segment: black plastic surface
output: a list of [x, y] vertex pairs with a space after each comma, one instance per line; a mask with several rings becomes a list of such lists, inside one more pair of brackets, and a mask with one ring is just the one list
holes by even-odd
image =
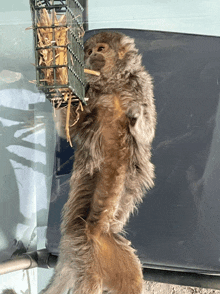
[[[152, 160], [156, 168], [156, 176], [155, 187], [148, 193], [139, 209], [139, 213], [131, 217], [130, 221], [126, 228], [128, 238], [136, 249], [142, 262], [146, 266], [159, 269], [170, 269], [201, 273], [220, 273], [220, 115], [219, 94], [220, 72], [220, 38], [214, 37], [172, 33], [134, 30], [116, 30], [135, 38], [136, 45], [143, 57], [143, 63], [154, 79], [155, 91], [154, 89], [158, 118], [156, 137], [153, 143], [153, 156]], [[47, 248], [51, 253], [58, 254], [60, 211], [67, 198], [68, 190], [69, 169], [62, 168], [62, 174], [60, 171], [54, 176], [47, 235]], [[57, 146], [55, 167], [59, 170], [59, 158], [66, 159], [74, 154], [66, 142], [58, 140]], [[86, 38], [100, 31], [96, 30], [86, 33]]]

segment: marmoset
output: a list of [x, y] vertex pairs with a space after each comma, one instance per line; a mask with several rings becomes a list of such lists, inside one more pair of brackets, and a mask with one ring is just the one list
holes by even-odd
[[[66, 290], [72, 288], [74, 294], [100, 294], [104, 292], [115, 294], [137, 294], [144, 293], [142, 269], [140, 262], [129, 242], [123, 236], [123, 228], [130, 215], [141, 201], [146, 190], [154, 186], [154, 167], [151, 161], [151, 144], [155, 134], [156, 112], [154, 103], [152, 78], [142, 65], [142, 57], [137, 50], [133, 39], [121, 33], [104, 31], [95, 35], [85, 42], [84, 48], [85, 54], [85, 68], [101, 72], [99, 76], [86, 74], [86, 78], [88, 85], [86, 95], [89, 99], [76, 124], [72, 125], [76, 117], [76, 107], [71, 105], [70, 126], [70, 134], [76, 145], [75, 159], [70, 184], [69, 198], [64, 206], [62, 214], [60, 252], [54, 275], [51, 282], [43, 292], [47, 294], [60, 294]], [[66, 108], [56, 110], [57, 127], [61, 135], [65, 134]]]

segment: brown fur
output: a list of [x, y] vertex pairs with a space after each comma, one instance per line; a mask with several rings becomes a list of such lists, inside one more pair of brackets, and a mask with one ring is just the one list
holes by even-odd
[[[154, 137], [156, 118], [151, 77], [141, 64], [141, 57], [137, 52], [134, 44], [134, 40], [119, 33], [103, 32], [92, 37], [85, 44], [85, 67], [100, 71], [100, 76], [87, 76], [89, 88], [85, 96], [89, 98], [88, 104], [83, 111], [77, 124], [71, 128], [71, 135], [77, 144], [73, 173], [70, 182], [70, 189], [69, 198], [63, 209], [63, 218], [61, 228], [62, 236], [60, 246], [60, 255], [51, 284], [44, 291], [48, 294], [61, 294], [65, 289], [73, 288], [75, 294], [102, 294], [104, 289], [113, 294], [143, 294], [143, 279], [141, 265], [130, 244], [121, 234], [124, 225], [135, 208], [142, 199], [145, 190], [153, 187], [154, 169], [150, 161], [151, 155], [151, 143]], [[56, 121], [60, 134], [64, 134], [66, 109], [57, 110]], [[72, 106], [71, 121], [75, 120], [75, 108]]]

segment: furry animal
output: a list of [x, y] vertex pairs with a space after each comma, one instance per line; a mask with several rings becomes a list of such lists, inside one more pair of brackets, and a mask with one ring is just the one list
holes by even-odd
[[[47, 294], [60, 294], [66, 289], [74, 288], [73, 294], [101, 294], [106, 289], [107, 293], [118, 294], [138, 294], [143, 293], [143, 278], [141, 264], [130, 244], [122, 235], [123, 228], [130, 215], [141, 201], [145, 190], [153, 187], [154, 167], [151, 161], [151, 144], [155, 134], [156, 116], [153, 94], [152, 78], [141, 64], [142, 59], [135, 47], [134, 40], [129, 37], [117, 32], [102, 32], [88, 39], [85, 44], [85, 67], [100, 72], [100, 76], [87, 75], [88, 89], [86, 95], [89, 99], [88, 104], [80, 114], [80, 119], [70, 130], [72, 139], [76, 142], [77, 146], [73, 171], [70, 182], [70, 189], [69, 198], [63, 209], [61, 229], [62, 236], [60, 244], [60, 253], [54, 276], [48, 287], [43, 292]], [[57, 128], [60, 134], [64, 134], [66, 114], [66, 109], [56, 110]], [[76, 107], [72, 106], [70, 126], [74, 121], [76, 116]]]

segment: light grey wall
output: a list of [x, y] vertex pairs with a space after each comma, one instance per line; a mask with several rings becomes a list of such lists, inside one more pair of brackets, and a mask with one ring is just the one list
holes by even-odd
[[[45, 247], [45, 234], [47, 222], [48, 209], [53, 165], [55, 138], [55, 133], [52, 120], [52, 109], [50, 103], [45, 100], [45, 96], [39, 93], [35, 85], [29, 82], [35, 79], [34, 55], [33, 44], [33, 30], [25, 30], [32, 25], [29, 4], [28, 0], [1, 1], [0, 20], [0, 167], [0, 261], [10, 258], [12, 253], [18, 248], [21, 243], [30, 251]], [[41, 274], [41, 270], [34, 269], [29, 271], [12, 273], [0, 277], [0, 291], [8, 287], [14, 288], [18, 294], [27, 291], [37, 293], [37, 282], [42, 283], [38, 277], [46, 274]], [[28, 281], [31, 281], [31, 288], [28, 288]], [[49, 270], [45, 276], [49, 276]]]
[[102, 28], [123, 28], [142, 29], [164, 31], [199, 34], [212, 35], [219, 36], [220, 32], [220, 18], [219, 20], [220, 2], [217, 0], [187, 0], [183, 1], [173, 0], [135, 0], [113, 0], [109, 1], [97, 0], [88, 0], [89, 29]]

